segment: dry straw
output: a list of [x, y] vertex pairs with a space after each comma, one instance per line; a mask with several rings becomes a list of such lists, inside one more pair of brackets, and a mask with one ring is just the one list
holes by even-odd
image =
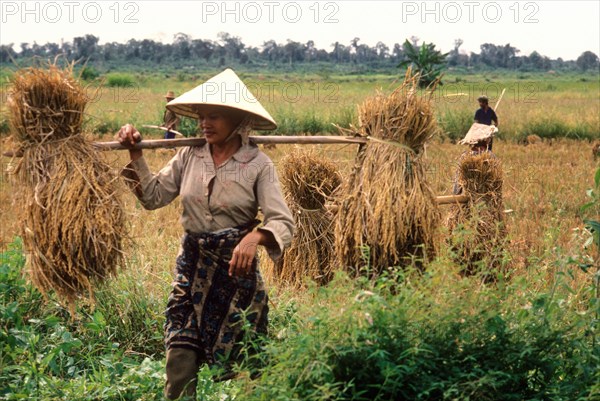
[[405, 265], [430, 258], [434, 253], [434, 238], [440, 219], [434, 195], [425, 175], [424, 146], [438, 131], [431, 103], [433, 87], [423, 92], [418, 91], [418, 76], [414, 76], [408, 71], [402, 85], [389, 95], [379, 93], [359, 106], [359, 133], [372, 139], [359, 152], [355, 169], [341, 192], [341, 200], [335, 226], [336, 248], [338, 263], [358, 273], [367, 265], [367, 275], [376, 275], [388, 267]]
[[506, 236], [502, 196], [503, 174], [501, 162], [490, 152], [467, 152], [460, 158], [458, 170], [457, 180], [462, 192], [470, 198], [466, 204], [453, 206], [448, 217], [447, 224], [452, 234], [450, 244], [456, 256], [456, 261], [461, 264], [463, 273], [469, 275], [480, 272], [487, 276], [501, 265], [502, 246]]
[[273, 271], [269, 273], [278, 281], [294, 287], [301, 287], [311, 280], [323, 285], [330, 280], [332, 275], [334, 238], [333, 231], [333, 216], [326, 208], [326, 203], [332, 194], [339, 186], [341, 182], [341, 176], [336, 164], [313, 151], [296, 149], [283, 158], [281, 164], [281, 178], [285, 199], [294, 216], [296, 228], [290, 247], [286, 250], [282, 258], [272, 266]]
[[117, 176], [81, 132], [87, 98], [83, 89], [73, 77], [72, 64], [64, 69], [51, 64], [46, 68], [28, 68], [16, 72], [11, 83], [8, 104], [12, 134], [19, 142], [23, 157], [17, 170], [20, 181], [20, 200], [23, 208], [22, 231], [24, 244], [28, 257], [28, 266], [32, 281], [43, 294], [52, 289], [73, 310], [75, 301], [82, 296], [92, 300], [94, 285], [115, 273], [122, 256], [122, 245], [125, 232], [125, 218], [119, 194], [121, 190]]

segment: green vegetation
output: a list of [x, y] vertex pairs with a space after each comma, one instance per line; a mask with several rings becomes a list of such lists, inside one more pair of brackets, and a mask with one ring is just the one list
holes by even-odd
[[0, 257], [0, 363], [2, 369], [0, 376], [0, 399], [14, 400], [93, 399], [128, 399], [125, 394], [140, 390], [151, 391], [160, 387], [160, 363], [149, 358], [161, 348], [162, 339], [160, 331], [161, 324], [160, 307], [164, 299], [155, 299], [148, 295], [134, 278], [123, 276], [108, 287], [99, 292], [95, 308], [80, 308], [78, 320], [70, 320], [68, 312], [51, 299], [47, 301], [23, 278], [24, 257], [21, 252], [21, 243], [18, 239]]
[[99, 77], [99, 75], [100, 75], [98, 71], [92, 67], [85, 67], [81, 70], [80, 75], [81, 79], [85, 81], [90, 81], [95, 79]]
[[[476, 99], [480, 94], [489, 94], [492, 107], [503, 88], [507, 90], [498, 113], [500, 121], [499, 138], [521, 142], [526, 136], [534, 134], [546, 139], [566, 138], [590, 140], [600, 139], [600, 113], [594, 113], [600, 106], [597, 93], [600, 88], [600, 81], [592, 74], [572, 74], [549, 76], [542, 74], [531, 74], [521, 80], [517, 74], [494, 73], [476, 74], [461, 71], [446, 74], [445, 85], [435, 90], [434, 101], [443, 139], [455, 141], [465, 135], [472, 123], [477, 104]], [[398, 76], [394, 75], [331, 75], [327, 79], [311, 74], [260, 74], [240, 71], [250, 89], [280, 125], [275, 135], [338, 134], [337, 125], [342, 127], [357, 126], [356, 106], [377, 90], [389, 91], [395, 88]], [[131, 122], [139, 128], [145, 124], [161, 124], [164, 110], [163, 94], [168, 90], [183, 93], [207, 79], [211, 73], [200, 76], [189, 75], [182, 81], [175, 75], [165, 77], [157, 72], [150, 74], [127, 74], [129, 82], [140, 82], [132, 87], [100, 87], [90, 106], [91, 120], [86, 128], [101, 135], [114, 133], [126, 122]], [[197, 133], [196, 121], [186, 120], [180, 125], [180, 131], [188, 136]], [[161, 136], [157, 130], [142, 130], [144, 135]], [[95, 81], [88, 85], [90, 93], [97, 89]]]
[[[458, 278], [450, 250], [443, 251], [425, 272], [390, 270], [374, 281], [363, 278], [351, 278], [340, 272], [328, 287], [313, 286], [303, 293], [283, 292], [274, 295], [269, 337], [250, 347], [262, 347], [238, 367], [239, 379], [214, 384], [211, 370], [205, 367], [199, 373], [198, 400], [393, 400], [592, 401], [600, 397], [600, 349], [597, 328], [600, 316], [599, 223], [588, 218], [589, 235], [580, 254], [568, 254], [557, 245], [531, 260], [554, 260], [551, 266], [531, 266], [526, 274], [499, 273], [495, 284], [481, 285], [481, 277]], [[74, 320], [52, 297], [46, 301], [25, 279], [21, 241], [17, 238], [0, 257], [0, 400], [161, 400], [164, 368], [162, 345], [162, 311], [167, 293], [168, 271], [152, 279], [164, 283], [157, 298], [139, 278], [135, 252], [129, 262], [129, 269], [98, 291], [95, 306], [81, 306]], [[595, 216], [599, 209], [600, 168], [594, 176], [595, 188], [587, 192], [590, 201], [579, 210], [583, 216]], [[250, 379], [249, 370], [262, 373], [255, 379]], [[510, 265], [511, 254], [506, 253], [503, 264]], [[547, 233], [549, 243], [554, 243], [553, 234]]]
[[438, 121], [443, 132], [448, 139], [454, 143], [463, 138], [470, 128], [473, 123], [473, 112], [465, 110], [457, 111], [452, 111], [446, 110], [442, 115], [438, 115]]
[[[329, 286], [294, 292], [273, 284], [270, 335], [261, 345], [263, 352], [239, 367], [240, 379], [216, 384], [208, 368], [199, 373], [198, 400], [396, 400], [593, 401], [600, 398], [600, 349], [598, 333], [600, 318], [600, 232], [599, 215], [600, 169], [595, 176], [595, 189], [588, 191], [590, 202], [581, 210], [575, 201], [589, 182], [589, 146], [565, 141], [539, 149], [535, 157], [522, 147], [500, 141], [502, 159], [506, 161], [506, 205], [515, 211], [503, 265], [512, 268], [493, 285], [483, 285], [479, 277], [461, 278], [449, 250], [442, 250], [424, 273], [391, 271], [376, 281], [355, 280], [340, 272]], [[0, 400], [58, 401], [161, 400], [164, 370], [162, 335], [163, 315], [177, 243], [179, 205], [143, 215], [132, 196], [130, 211], [140, 246], [128, 252], [127, 269], [98, 291], [95, 305], [81, 305], [73, 320], [52, 296], [46, 300], [26, 280], [21, 240], [1, 238], [0, 269]], [[330, 54], [293, 42], [286, 47], [272, 43], [261, 51], [245, 47], [246, 64], [232, 59], [238, 42], [228, 35], [205, 49], [202, 41], [194, 41], [188, 58], [179, 55], [193, 42], [181, 36], [165, 57], [166, 46], [143, 54], [152, 41], [99, 47], [93, 36], [71, 47], [77, 57], [95, 54], [81, 74], [92, 96], [86, 130], [98, 136], [112, 136], [125, 122], [132, 122], [146, 136], [163, 136], [161, 131], [140, 128], [145, 124], [161, 124], [166, 90], [174, 90], [179, 94], [201, 83], [230, 61], [279, 124], [277, 135], [337, 133], [337, 127], [357, 126], [356, 105], [379, 89], [387, 92], [396, 87], [401, 50], [371, 49], [355, 40], [349, 47], [338, 43]], [[588, 51], [576, 62], [549, 60], [537, 54], [515, 58], [515, 47], [485, 44], [480, 54], [462, 55], [459, 42], [449, 56], [445, 85], [435, 93], [435, 105], [443, 139], [459, 140], [471, 125], [478, 94], [488, 93], [493, 103], [503, 87], [508, 89], [499, 112], [501, 139], [515, 142], [534, 134], [544, 138], [600, 139], [598, 59]], [[447, 190], [452, 179], [451, 165], [461, 148], [437, 143], [428, 150], [440, 171], [432, 176], [437, 194]], [[147, 152], [153, 171], [164, 165], [172, 155]], [[11, 208], [11, 182], [2, 174], [3, 204]], [[187, 136], [196, 134], [197, 123], [184, 118], [179, 130]], [[356, 149], [348, 147], [331, 157], [353, 159]], [[14, 214], [7, 212], [6, 234], [16, 232]], [[9, 132], [7, 119], [0, 111], [0, 134]], [[260, 366], [261, 376], [251, 381], [246, 372]], [[125, 166], [124, 155], [114, 155], [116, 169]], [[0, 77], [4, 83], [11, 76], [11, 69], [2, 67]], [[154, 57], [162, 56], [180, 64], [166, 65]], [[118, 68], [129, 54], [128, 70]], [[5, 111], [6, 93], [3, 89], [1, 111]], [[289, 148], [272, 150], [276, 156]]]
[[134, 79], [131, 75], [127, 74], [119, 73], [113, 73], [108, 75], [107, 76], [107, 80], [106, 85], [109, 87], [133, 87], [135, 83]]
[[[419, 38], [411, 37], [412, 44], [400, 44], [407, 37], [399, 37], [397, 43], [387, 44], [380, 41], [373, 46], [360, 42], [361, 38], [355, 37], [348, 43], [335, 42], [327, 49], [317, 48], [313, 40], [309, 40], [305, 43], [289, 40], [285, 43], [278, 43], [274, 40], [266, 40], [258, 47], [245, 44], [241, 38], [222, 31], [216, 40], [194, 38], [186, 33], [178, 33], [170, 44], [147, 39], [131, 39], [124, 43], [111, 42], [100, 44], [100, 38], [90, 34], [73, 38], [72, 42], [37, 44], [21, 43], [19, 52], [15, 51], [12, 44], [0, 45], [0, 64], [10, 64], [15, 60], [22, 66], [34, 58], [51, 59], [63, 54], [70, 60], [85, 60], [88, 65], [106, 70], [127, 68], [138, 69], [150, 66], [155, 69], [169, 68], [195, 70], [212, 70], [232, 66], [237, 69], [244, 68], [254, 71], [319, 72], [330, 69], [350, 73], [367, 73], [373, 71], [393, 73], [404, 59], [417, 56], [423, 61], [422, 56], [435, 54], [433, 44], [417, 45]], [[479, 53], [460, 50], [464, 40], [458, 38], [447, 59], [439, 58], [440, 65], [481, 70], [506, 69], [512, 71], [591, 71], [597, 73], [600, 66], [598, 56], [591, 51], [585, 51], [575, 60], [551, 59], [534, 51], [529, 54], [521, 54], [519, 49], [509, 44], [482, 43]]]
[[544, 139], [549, 139], [568, 138], [582, 140], [580, 139], [590, 140], [599, 138], [598, 126], [595, 127], [586, 122], [576, 122], [573, 124], [568, 124], [560, 120], [560, 117], [547, 117], [534, 120], [525, 125], [519, 139], [525, 138], [529, 135], [537, 135]]
[[435, 48], [435, 44], [431, 43], [423, 43], [419, 48], [406, 40], [403, 45], [404, 55], [405, 59], [397, 67], [404, 68], [411, 66], [414, 73], [420, 74], [419, 87], [426, 88], [439, 78], [446, 66], [446, 58], [449, 53], [443, 54]]
[[[481, 93], [490, 96], [492, 108], [503, 87], [507, 90], [498, 113], [500, 121], [499, 138], [520, 142], [529, 135], [537, 135], [545, 139], [567, 138], [589, 140], [600, 139], [600, 102], [597, 95], [600, 88], [600, 80], [596, 73], [521, 73], [501, 71], [477, 73], [461, 68], [455, 68], [445, 74], [445, 84], [435, 91], [434, 100], [443, 138], [454, 142], [467, 132], [477, 106], [477, 98]], [[278, 123], [277, 135], [334, 134], [338, 132], [334, 124], [342, 127], [357, 126], [356, 106], [377, 90], [390, 91], [398, 84], [398, 74], [364, 74], [328, 73], [324, 76], [308, 72], [282, 73], [254, 72], [248, 69], [237, 70], [249, 87]], [[111, 72], [85, 83], [90, 97], [89, 116], [85, 129], [100, 136], [111, 136], [126, 122], [132, 123], [147, 136], [161, 137], [162, 133], [156, 130], [141, 128], [144, 124], [161, 125], [164, 111], [164, 93], [170, 89], [179, 94], [191, 89], [213, 75], [215, 71], [180, 71], [176, 73], [149, 68], [144, 71]], [[183, 119], [179, 131], [188, 137], [197, 134], [197, 123], [190, 119]], [[7, 118], [4, 114], [6, 95], [0, 105], [0, 134], [9, 132]], [[0, 78], [6, 81], [10, 80], [11, 70], [4, 68], [0, 70]]]
[[[592, 280], [576, 293], [569, 278], [579, 268], [577, 260], [558, 255], [555, 273], [548, 291], [529, 293], [527, 280], [502, 278], [497, 285], [473, 290], [473, 280], [447, 280], [443, 259], [434, 264], [424, 276], [417, 277], [415, 273], [390, 273], [377, 281], [353, 280], [341, 274], [327, 288], [311, 288], [300, 303], [293, 294], [279, 295], [272, 315], [270, 339], [262, 345], [265, 352], [249, 360], [252, 366], [262, 366], [262, 377], [251, 382], [245, 374], [237, 381], [215, 384], [207, 368], [200, 373], [200, 393], [204, 400], [454, 400], [592, 400], [600, 394], [598, 365], [600, 358], [596, 329], [599, 309], [596, 284]], [[18, 240], [1, 256], [0, 281], [1, 398], [8, 400], [26, 399], [31, 400], [160, 400], [163, 382], [162, 325], [161, 311], [165, 300], [153, 298], [129, 272], [100, 292], [94, 309], [82, 308], [74, 321], [51, 299], [47, 302], [22, 278], [23, 258]], [[244, 373], [249, 366], [239, 366]]]
[[[587, 334], [594, 324], [591, 309], [583, 313], [587, 318], [575, 317], [576, 312], [562, 307], [566, 294], [553, 288], [549, 293], [537, 294], [528, 299], [518, 295], [527, 284], [522, 281], [501, 284], [502, 289], [491, 289], [480, 292], [475, 297], [435, 296], [440, 278], [434, 274], [415, 284], [396, 285], [402, 278], [392, 277], [361, 289], [359, 284], [342, 280], [320, 293], [318, 299], [345, 299], [340, 304], [334, 303], [284, 327], [284, 340], [268, 345], [265, 357], [268, 364], [249, 399], [330, 400], [537, 400], [592, 400], [591, 392], [598, 379], [597, 365], [599, 353], [593, 349], [596, 339]], [[565, 285], [559, 279], [555, 286]]]

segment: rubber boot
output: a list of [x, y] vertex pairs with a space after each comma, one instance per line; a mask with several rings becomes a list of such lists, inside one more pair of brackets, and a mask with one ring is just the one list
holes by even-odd
[[197, 376], [200, 365], [199, 355], [196, 351], [184, 348], [173, 348], [166, 351], [166, 374], [167, 378], [164, 390], [164, 395], [167, 400], [176, 400], [183, 395], [186, 395], [181, 399], [188, 400], [195, 400], [197, 381]]

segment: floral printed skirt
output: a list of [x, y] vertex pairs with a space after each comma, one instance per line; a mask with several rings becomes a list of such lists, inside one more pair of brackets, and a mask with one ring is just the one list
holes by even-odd
[[166, 309], [165, 336], [166, 349], [181, 347], [197, 350], [206, 363], [213, 364], [234, 358], [245, 331], [249, 329], [257, 333], [267, 333], [268, 298], [262, 278], [257, 267], [257, 260], [254, 259], [252, 273], [245, 277], [229, 277], [228, 270], [233, 250], [243, 237], [255, 227], [258, 221], [247, 225], [211, 233], [194, 234], [188, 233], [184, 235], [180, 252], [177, 260], [174, 280]]

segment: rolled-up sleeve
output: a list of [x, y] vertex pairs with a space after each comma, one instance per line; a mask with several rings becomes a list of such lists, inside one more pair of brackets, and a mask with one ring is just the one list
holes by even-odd
[[182, 158], [183, 152], [179, 151], [169, 162], [169, 163], [156, 174], [151, 172], [144, 157], [138, 159], [129, 163], [123, 171], [123, 175], [129, 180], [130, 186], [144, 208], [148, 210], [152, 210], [160, 208], [170, 203], [179, 195], [181, 183], [182, 167]]
[[258, 229], [270, 232], [275, 240], [274, 244], [267, 245], [267, 251], [272, 260], [279, 259], [282, 255], [284, 250], [291, 242], [294, 229], [294, 219], [283, 197], [279, 180], [273, 162], [268, 162], [263, 166], [259, 175], [257, 183], [257, 199], [263, 213], [264, 219], [264, 224]]

